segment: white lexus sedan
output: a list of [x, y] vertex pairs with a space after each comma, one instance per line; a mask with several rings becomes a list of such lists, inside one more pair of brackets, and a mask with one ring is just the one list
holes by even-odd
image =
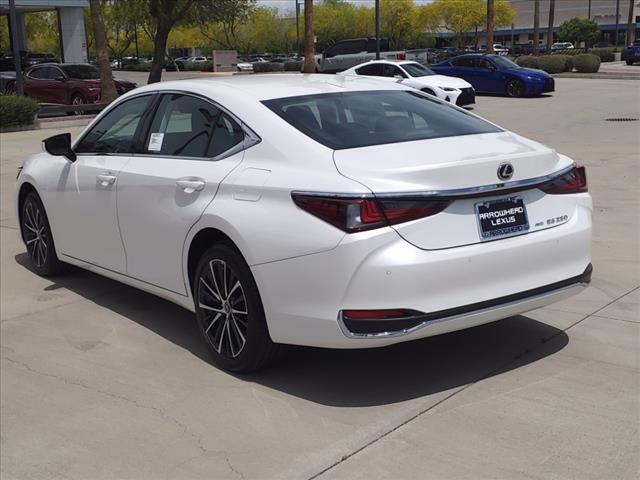
[[58, 274], [64, 261], [157, 295], [193, 311], [216, 364], [231, 371], [249, 371], [261, 367], [277, 354], [279, 343], [341, 348], [377, 347], [444, 333], [506, 318], [565, 298], [582, 290], [590, 282], [591, 202], [584, 169], [556, 151], [503, 129], [472, 114], [404, 85], [359, 77], [293, 74], [186, 80], [145, 85], [123, 95], [98, 116], [72, 144], [69, 133], [45, 139], [44, 152], [27, 158], [17, 179], [16, 201], [23, 239], [34, 270], [43, 276]]
[[447, 102], [460, 106], [468, 105], [475, 103], [475, 91], [471, 84], [460, 78], [436, 74], [434, 71], [415, 61], [375, 60], [358, 65], [339, 74], [352, 76], [357, 75], [373, 77], [398, 82], [429, 94]]

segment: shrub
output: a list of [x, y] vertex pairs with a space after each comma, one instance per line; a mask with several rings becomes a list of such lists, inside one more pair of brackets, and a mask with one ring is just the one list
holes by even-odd
[[538, 68], [550, 74], [560, 73], [565, 71], [566, 65], [566, 57], [563, 55], [547, 55], [538, 57]]
[[213, 65], [212, 61], [207, 61], [205, 62], [189, 62], [184, 64], [183, 71], [209, 71], [209, 72], [213, 71]]
[[591, 54], [582, 54], [574, 57], [573, 62], [575, 68], [578, 72], [585, 73], [594, 73], [598, 71], [600, 66], [600, 59], [598, 56]]
[[588, 52], [599, 57], [601, 62], [610, 62], [614, 61], [614, 48], [601, 48], [597, 49], [592, 49]]
[[536, 57], [531, 55], [525, 55], [517, 58], [516, 62], [519, 66], [527, 68], [539, 68], [539, 64], [538, 59], [540, 57]]
[[298, 71], [298, 72], [302, 71], [303, 63], [302, 61], [293, 61], [289, 62], [285, 62], [284, 65], [284, 70], [287, 71]]
[[16, 126], [29, 125], [33, 125], [39, 106], [38, 101], [27, 97], [7, 94], [5, 95], [0, 95], [0, 129]]
[[284, 71], [284, 64], [275, 62], [261, 62], [257, 63], [254, 63], [253, 66], [254, 73], [280, 72]]
[[565, 58], [565, 72], [572, 72], [574, 67], [574, 64], [573, 60], [574, 56], [568, 55], [566, 55]]

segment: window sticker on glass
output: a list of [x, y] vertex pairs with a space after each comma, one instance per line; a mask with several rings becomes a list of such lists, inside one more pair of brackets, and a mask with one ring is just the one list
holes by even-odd
[[161, 151], [164, 135], [164, 133], [152, 133], [150, 137], [148, 148], [149, 151]]

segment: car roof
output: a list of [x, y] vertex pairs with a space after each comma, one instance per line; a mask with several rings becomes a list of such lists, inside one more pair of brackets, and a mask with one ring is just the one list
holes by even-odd
[[395, 89], [400, 90], [412, 90], [405, 86], [390, 84], [381, 80], [363, 77], [319, 74], [305, 74], [293, 73], [291, 74], [270, 74], [236, 75], [220, 77], [196, 78], [156, 83], [138, 88], [135, 92], [171, 90], [180, 90], [197, 92], [215, 99], [219, 97], [250, 99], [257, 101], [298, 96], [351, 91], [366, 91]]

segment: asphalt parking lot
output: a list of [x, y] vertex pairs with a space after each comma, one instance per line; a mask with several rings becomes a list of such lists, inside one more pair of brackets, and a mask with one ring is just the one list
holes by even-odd
[[[296, 347], [272, 369], [247, 376], [228, 375], [210, 364], [192, 315], [158, 298], [81, 270], [48, 281], [29, 271], [23, 245], [19, 242], [12, 195], [16, 169], [26, 155], [40, 150], [40, 139], [64, 131], [52, 129], [0, 134], [1, 347], [0, 474], [5, 479], [155, 479], [372, 478], [637, 479], [640, 466], [640, 122], [605, 122], [605, 118], [640, 117], [640, 81], [558, 79], [554, 95], [527, 99], [480, 97], [473, 111], [509, 129], [557, 148], [588, 167], [589, 188], [594, 198], [593, 285], [577, 297], [528, 314], [460, 332], [381, 349], [348, 352]], [[81, 127], [65, 129], [77, 136]]]

